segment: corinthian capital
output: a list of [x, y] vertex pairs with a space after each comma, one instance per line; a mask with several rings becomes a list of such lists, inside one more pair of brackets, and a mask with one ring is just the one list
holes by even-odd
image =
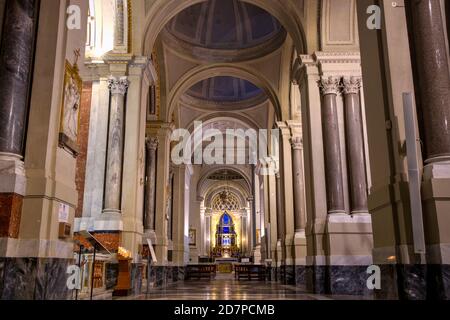
[[158, 148], [159, 142], [158, 143], [158, 138], [154, 137], [150, 137], [146, 138], [146, 144], [148, 149], [154, 151]]
[[119, 77], [121, 78], [110, 77], [108, 81], [108, 86], [110, 90], [112, 95], [125, 95], [127, 92], [129, 84], [127, 77]]
[[302, 150], [303, 148], [303, 139], [301, 138], [302, 137], [296, 136], [291, 139], [292, 150]]
[[343, 90], [344, 94], [359, 94], [360, 89], [362, 80], [361, 77], [353, 76], [349, 76], [351, 77], [344, 77], [343, 80]]
[[319, 82], [319, 86], [321, 90], [323, 95], [335, 94], [335, 95], [339, 94], [341, 86], [340, 85], [340, 77], [339, 77], [330, 76], [326, 78], [324, 77], [323, 76]]

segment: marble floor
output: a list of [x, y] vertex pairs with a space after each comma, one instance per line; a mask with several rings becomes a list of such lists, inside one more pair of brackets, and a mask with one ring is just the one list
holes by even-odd
[[330, 296], [310, 294], [299, 288], [294, 286], [281, 284], [273, 282], [247, 281], [239, 281], [235, 280], [233, 275], [227, 275], [219, 274], [216, 279], [211, 281], [203, 280], [199, 281], [197, 280], [178, 282], [164, 289], [152, 289], [149, 293], [125, 298], [128, 300], [336, 300], [360, 300], [365, 297], [351, 296]]

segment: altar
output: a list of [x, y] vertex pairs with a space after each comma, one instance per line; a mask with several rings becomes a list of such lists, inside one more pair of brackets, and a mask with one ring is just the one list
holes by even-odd
[[232, 273], [234, 268], [234, 265], [240, 261], [236, 258], [216, 258], [215, 260], [216, 266], [217, 264], [217, 269], [219, 273]]
[[212, 256], [216, 262], [231, 261], [238, 261], [241, 252], [238, 245], [237, 237], [237, 233], [235, 229], [235, 225], [232, 216], [226, 212], [221, 216], [216, 227], [215, 242], [215, 246], [212, 251]]

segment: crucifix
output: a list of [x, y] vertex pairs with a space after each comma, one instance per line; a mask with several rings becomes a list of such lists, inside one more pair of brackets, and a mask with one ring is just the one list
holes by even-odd
[[81, 49], [79, 48], [77, 49], [75, 49], [74, 52], [75, 59], [74, 64], [74, 66], [77, 66], [79, 58], [81, 55]]

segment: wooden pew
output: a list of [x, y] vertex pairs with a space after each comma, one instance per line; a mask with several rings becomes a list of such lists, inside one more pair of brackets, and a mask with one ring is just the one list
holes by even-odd
[[237, 280], [247, 280], [251, 281], [252, 280], [265, 281], [266, 277], [266, 270], [265, 266], [261, 265], [240, 264], [236, 264], [235, 267], [235, 276]]
[[215, 278], [217, 271], [217, 267], [214, 263], [214, 265], [210, 264], [199, 264], [197, 265], [188, 265], [187, 267], [186, 274], [186, 278], [187, 280], [192, 279], [207, 279], [211, 280]]

